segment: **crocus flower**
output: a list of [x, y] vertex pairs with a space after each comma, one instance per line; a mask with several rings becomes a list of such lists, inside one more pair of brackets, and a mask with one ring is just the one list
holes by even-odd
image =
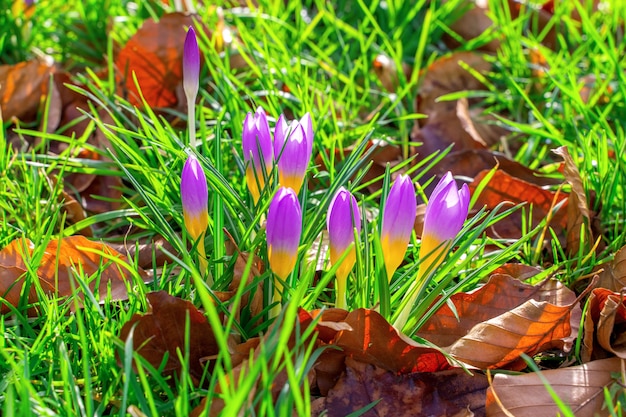
[[242, 146], [244, 154], [244, 160], [247, 164], [246, 169], [246, 182], [256, 204], [265, 185], [265, 179], [271, 170], [273, 163], [273, 145], [268, 122], [264, 111], [260, 106], [254, 114], [248, 113], [244, 121], [242, 139]]
[[200, 61], [200, 55], [196, 35], [193, 27], [189, 27], [184, 43], [183, 58], [183, 86], [188, 102], [194, 102], [198, 92], [199, 83]]
[[207, 271], [207, 263], [203, 236], [208, 226], [208, 189], [205, 174], [195, 155], [190, 154], [183, 168], [181, 179], [180, 189], [185, 227], [188, 233], [194, 241], [198, 241], [197, 246], [201, 269], [203, 273]]
[[457, 185], [450, 172], [447, 172], [441, 179], [432, 193], [427, 205], [424, 220], [420, 251], [420, 268], [418, 274], [418, 280], [425, 279], [429, 272], [443, 261], [443, 256], [448, 249], [452, 241], [460, 231], [467, 216], [469, 207], [470, 193], [466, 183], [458, 190]]
[[347, 250], [348, 254], [343, 260], [337, 270], [336, 275], [337, 280], [336, 291], [336, 306], [339, 308], [346, 308], [346, 285], [347, 277], [356, 260], [356, 251], [354, 239], [354, 229], [356, 228], [358, 235], [361, 230], [361, 219], [356, 199], [352, 194], [342, 186], [331, 201], [327, 217], [327, 227], [329, 235], [330, 259], [332, 264], [336, 264]]
[[185, 164], [182, 172], [180, 190], [182, 202], [185, 225], [188, 232], [191, 237], [196, 240], [205, 232], [208, 225], [208, 191], [206, 178], [203, 170], [196, 157], [192, 154], [188, 158]]
[[288, 125], [283, 115], [281, 115], [276, 124], [274, 134], [274, 156], [277, 162], [279, 178], [279, 183], [283, 186], [292, 188], [297, 194], [302, 185], [312, 154], [312, 130], [309, 116], [309, 124], [307, 128], [310, 132], [308, 136], [305, 130], [305, 126], [298, 121], [294, 121]]
[[431, 195], [426, 208], [420, 251], [420, 264], [415, 283], [409, 292], [410, 296], [409, 301], [393, 324], [397, 329], [402, 330], [408, 320], [410, 312], [418, 297], [421, 289], [427, 282], [426, 280], [431, 271], [441, 263], [453, 240], [460, 231], [467, 216], [469, 207], [470, 195], [468, 187], [466, 183], [459, 190], [451, 173], [447, 172], [440, 181]]
[[381, 232], [381, 244], [383, 256], [385, 263], [388, 279], [391, 280], [393, 274], [403, 260], [410, 238], [414, 226], [417, 204], [415, 194], [415, 190], [410, 178], [405, 175], [400, 175], [394, 182], [389, 193], [383, 212], [383, 216]]
[[269, 207], [266, 225], [266, 235], [268, 247], [268, 256], [270, 267], [275, 274], [284, 281], [287, 278], [294, 268], [296, 262], [298, 249], [302, 228], [302, 214], [299, 202], [296, 194], [292, 188], [280, 187], [271, 202]]
[[185, 40], [183, 54], [183, 87], [185, 94], [188, 108], [189, 140], [191, 148], [195, 148], [196, 144], [195, 123], [195, 102], [199, 86], [200, 58], [196, 35], [193, 27], [189, 27]]

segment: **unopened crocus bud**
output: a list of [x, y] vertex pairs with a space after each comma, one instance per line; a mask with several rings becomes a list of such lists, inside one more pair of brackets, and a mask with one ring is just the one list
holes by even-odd
[[281, 114], [276, 124], [274, 134], [274, 154], [277, 164], [280, 185], [292, 188], [297, 194], [300, 190], [311, 158], [312, 150], [312, 136], [307, 136], [303, 125], [297, 121], [293, 121], [289, 126]]
[[195, 33], [193, 27], [189, 27], [185, 40], [183, 54], [183, 87], [187, 102], [189, 134], [189, 144], [192, 149], [196, 148], [195, 104], [199, 86], [200, 59], [199, 50]]
[[195, 32], [193, 27], [189, 27], [184, 43], [183, 58], [183, 86], [189, 106], [196, 102], [195, 101], [198, 92], [199, 84], [200, 62], [200, 57], [198, 45]]
[[244, 154], [244, 160], [246, 164], [246, 179], [248, 187], [253, 197], [254, 202], [257, 203], [261, 193], [265, 186], [265, 179], [272, 169], [273, 161], [273, 145], [268, 122], [264, 111], [260, 106], [254, 114], [248, 113], [244, 121], [242, 137], [242, 146]]
[[389, 193], [383, 212], [383, 216], [381, 232], [381, 246], [388, 279], [391, 280], [393, 274], [403, 260], [415, 222], [417, 202], [416, 201], [415, 190], [410, 178], [405, 175], [400, 175], [394, 182]]
[[336, 194], [330, 204], [327, 219], [327, 227], [329, 235], [330, 257], [331, 262], [334, 266], [348, 250], [348, 253], [342, 261], [336, 272], [336, 306], [339, 308], [346, 308], [346, 285], [347, 277], [353, 266], [356, 261], [356, 251], [354, 237], [354, 229], [356, 228], [358, 235], [361, 230], [361, 218], [355, 197], [347, 190], [342, 186]]
[[[200, 271], [202, 274], [206, 273], [208, 265], [206, 255], [204, 241], [204, 234], [208, 226], [208, 189], [205, 174], [200, 164], [195, 155], [190, 154], [183, 168], [181, 179], [180, 189], [185, 227], [188, 233], [193, 240], [198, 242], [196, 247], [199, 258]], [[207, 281], [210, 286], [212, 283], [212, 278], [207, 275]]]
[[268, 257], [271, 270], [280, 278], [284, 281], [293, 270], [296, 263], [298, 250], [302, 228], [302, 214], [300, 205], [296, 195], [293, 189], [284, 187], [280, 187], [271, 202], [269, 207], [266, 225], [266, 234], [268, 249]]
[[411, 288], [409, 301], [394, 322], [395, 328], [402, 330], [407, 322], [412, 308], [416, 301], [421, 289], [427, 282], [426, 280], [432, 270], [441, 263], [452, 242], [461, 230], [469, 210], [470, 192], [466, 183], [459, 190], [451, 173], [447, 172], [441, 179], [432, 193], [427, 204], [422, 235], [420, 251], [420, 264], [415, 283]]
[[470, 199], [470, 192], [466, 183], [459, 190], [451, 173], [447, 172], [441, 179], [431, 195], [426, 208], [420, 251], [420, 266], [418, 274], [418, 280], [424, 280], [429, 272], [443, 261], [443, 256], [449, 248], [451, 243], [460, 231], [467, 217]]
[[182, 172], [180, 189], [185, 226], [190, 236], [196, 241], [206, 230], [208, 225], [208, 189], [205, 174], [197, 158], [193, 154], [188, 157]]

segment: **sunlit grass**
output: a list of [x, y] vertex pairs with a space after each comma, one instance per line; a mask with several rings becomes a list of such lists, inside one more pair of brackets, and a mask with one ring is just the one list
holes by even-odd
[[[125, 415], [132, 406], [146, 415], [187, 415], [205, 397], [217, 397], [249, 414], [272, 415], [308, 414], [311, 400], [306, 374], [319, 354], [297, 326], [297, 308], [315, 309], [334, 305], [333, 271], [328, 264], [318, 278], [311, 258], [322, 255], [326, 210], [335, 191], [343, 185], [354, 192], [367, 218], [358, 251], [357, 264], [349, 279], [348, 306], [376, 308], [391, 320], [402, 307], [402, 296], [411, 286], [418, 268], [419, 240], [413, 236], [406, 258], [411, 261], [399, 269], [387, 287], [377, 242], [379, 200], [387, 191], [369, 193], [363, 180], [375, 148], [368, 146], [373, 138], [399, 143], [409, 160], [409, 145], [422, 69], [449, 52], [441, 40], [462, 2], [338, 1], [332, 7], [324, 0], [303, 2], [261, 1], [258, 9], [224, 9], [225, 20], [241, 39], [237, 48], [221, 51], [205, 38], [198, 40], [206, 59], [197, 111], [200, 161], [206, 171], [211, 195], [206, 246], [215, 286], [209, 289], [202, 278], [195, 249], [184, 231], [178, 181], [186, 155], [184, 147], [186, 132], [175, 119], [186, 119], [184, 114], [158, 113], [146, 106], [135, 107], [115, 93], [115, 77], [98, 73], [95, 66], [111, 67], [116, 43], [123, 44], [141, 25], [143, 19], [174, 10], [173, 6], [117, 0], [62, 3], [50, 0], [37, 3], [37, 16], [24, 26], [24, 14], [5, 14], [0, 56], [5, 64], [17, 62], [45, 53], [75, 71], [82, 87], [73, 87], [92, 100], [92, 110], [83, 116], [107, 137], [111, 147], [103, 149], [86, 144], [86, 138], [36, 132], [35, 126], [24, 126], [17, 134], [37, 136], [39, 153], [11, 148], [4, 128], [0, 136], [0, 248], [22, 235], [43, 246], [53, 237], [69, 236], [86, 227], [93, 227], [96, 240], [127, 241], [161, 236], [176, 249], [164, 267], [153, 268], [148, 290], [164, 290], [202, 306], [222, 349], [204, 386], [198, 389], [184, 376], [165, 376], [132, 351], [132, 344], [118, 339], [122, 325], [134, 314], [147, 311], [143, 290], [131, 294], [128, 301], [99, 304], [90, 303], [70, 314], [74, 296], [60, 305], [43, 297], [38, 318], [27, 317], [25, 303], [0, 319], [0, 406], [4, 415]], [[502, 36], [502, 48], [494, 58], [483, 103], [512, 133], [510, 143], [516, 161], [553, 175], [561, 161], [549, 151], [565, 144], [580, 169], [589, 201], [602, 227], [604, 250], [598, 254], [567, 254], [545, 225], [526, 224], [524, 238], [513, 243], [485, 237], [485, 228], [514, 209], [507, 207], [490, 214], [481, 211], [468, 221], [444, 264], [432, 276], [408, 324], [412, 334], [436, 311], [430, 305], [437, 295], [473, 289], [498, 266], [510, 260], [542, 265], [569, 284], [590, 271], [626, 243], [625, 219], [626, 145], [623, 128], [625, 92], [623, 44], [614, 38], [623, 11], [616, 5], [608, 15], [582, 13], [582, 24], [565, 17], [566, 1], [556, 11], [561, 24], [557, 52], [540, 45], [545, 34], [533, 33], [530, 9], [512, 22], [509, 10], [492, 0], [496, 31], [461, 47], [469, 50], [494, 36]], [[296, 118], [310, 111], [315, 129], [314, 153], [322, 163], [310, 167], [306, 190], [300, 194], [305, 224], [295, 273], [288, 279], [280, 327], [243, 313], [240, 323], [229, 312], [242, 301], [239, 296], [222, 305], [211, 291], [227, 289], [232, 279], [235, 257], [224, 252], [225, 228], [243, 252], [256, 253], [267, 266], [263, 219], [273, 191], [269, 186], [256, 207], [247, 191], [241, 154], [242, 124], [246, 114], [261, 105], [273, 121], [282, 112]], [[122, 177], [122, 209], [90, 216], [74, 225], [64, 220], [63, 174], [76, 172]], [[265, 334], [260, 354], [250, 359], [235, 384], [227, 339], [234, 332], [244, 339]], [[399, 69], [397, 92], [386, 92], [373, 70], [373, 59], [382, 52], [401, 68], [402, 61], [415, 66], [408, 79]], [[238, 295], [262, 283], [265, 296], [264, 318], [271, 307], [271, 271], [266, 271], [247, 285], [243, 279]], [[423, 188], [430, 180], [423, 173], [446, 154], [442, 153], [405, 166]], [[275, 402], [271, 395], [271, 382], [285, 369], [290, 383]], [[547, 70], [537, 77], [528, 49], [535, 48], [545, 59]], [[68, 148], [59, 156], [43, 154], [53, 140], [64, 140]], [[581, 98], [582, 78], [593, 74], [596, 80], [587, 100]], [[203, 21], [216, 23], [215, 8], [196, 5]], [[75, 152], [83, 146], [102, 155], [99, 161], [81, 159]], [[242, 69], [231, 69], [231, 57], [237, 55], [246, 63]], [[550, 251], [543, 251], [542, 231], [552, 241]], [[34, 280], [37, 261], [36, 251], [28, 275]], [[294, 331], [296, 343], [290, 348], [284, 342]], [[345, 149], [351, 149], [343, 161], [337, 156]], [[390, 168], [382, 180], [389, 183]]]

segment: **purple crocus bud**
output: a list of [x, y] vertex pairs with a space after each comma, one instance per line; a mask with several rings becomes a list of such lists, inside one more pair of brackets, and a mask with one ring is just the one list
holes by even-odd
[[198, 45], [194, 29], [190, 25], [185, 40], [183, 54], [183, 85], [188, 104], [190, 106], [194, 105], [198, 91], [199, 85], [200, 61], [200, 57]]
[[450, 172], [447, 172], [441, 179], [431, 195], [426, 208], [420, 251], [420, 269], [418, 273], [418, 279], [424, 279], [429, 272], [443, 261], [443, 256], [448, 249], [452, 241], [460, 231], [467, 217], [469, 208], [470, 192], [466, 183], [458, 190], [457, 185]]
[[244, 154], [244, 160], [246, 164], [246, 179], [248, 187], [256, 204], [265, 185], [265, 177], [270, 173], [273, 163], [273, 145], [268, 122], [265, 113], [260, 106], [254, 114], [248, 113], [244, 121], [242, 137], [242, 146]]
[[196, 241], [206, 231], [208, 224], [208, 192], [207, 183], [204, 171], [195, 156], [192, 153], [187, 160], [182, 171], [180, 189], [183, 211], [185, 226], [190, 236]]
[[270, 267], [275, 274], [284, 281], [293, 270], [296, 263], [298, 250], [302, 228], [302, 214], [300, 205], [296, 194], [292, 188], [280, 187], [271, 202], [269, 207], [266, 225], [266, 236], [268, 248], [268, 256]]
[[336, 273], [336, 307], [341, 308], [346, 308], [346, 285], [347, 277], [353, 266], [356, 261], [356, 251], [354, 237], [354, 229], [356, 228], [358, 235], [361, 230], [361, 218], [355, 197], [342, 186], [335, 195], [330, 204], [327, 219], [327, 227], [329, 235], [330, 259], [333, 265], [337, 263], [347, 250], [348, 253], [339, 266]]
[[312, 150], [312, 136], [307, 137], [303, 126], [297, 121], [293, 121], [289, 126], [282, 115], [281, 115], [276, 124], [274, 134], [274, 154], [277, 164], [280, 185], [292, 188], [297, 194], [300, 190], [311, 158]]
[[405, 175], [400, 175], [394, 182], [389, 193], [383, 212], [383, 216], [381, 232], [381, 244], [383, 257], [385, 261], [387, 276], [389, 280], [402, 261], [407, 248], [414, 225], [417, 205], [415, 193], [415, 189], [409, 177]]
[[300, 120], [299, 122], [303, 129], [306, 140], [307, 146], [307, 152], [312, 155], [312, 150], [314, 138], [314, 135], [310, 113], [307, 112]]

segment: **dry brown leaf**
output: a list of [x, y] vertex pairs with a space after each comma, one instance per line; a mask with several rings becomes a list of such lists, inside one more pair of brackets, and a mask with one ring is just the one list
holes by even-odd
[[538, 274], [542, 271], [541, 268], [518, 263], [506, 263], [496, 269], [491, 275], [501, 274], [508, 275], [520, 281], [525, 281], [530, 278]]
[[567, 234], [566, 247], [569, 253], [573, 255], [577, 254], [580, 249], [581, 228], [585, 233], [585, 254], [593, 246], [594, 238], [590, 227], [592, 214], [588, 207], [588, 203], [579, 170], [570, 155], [566, 146], [562, 146], [552, 151], [556, 154], [562, 157], [564, 161], [563, 172], [565, 179], [572, 188], [568, 203], [567, 216]]
[[157, 23], [151, 18], [145, 20], [142, 26], [119, 53], [115, 60], [115, 65], [121, 76], [123, 85], [131, 104], [138, 106], [143, 105], [131, 73], [135, 72], [143, 96], [150, 107], [176, 107], [179, 103], [177, 90], [182, 89], [182, 56], [187, 27], [192, 26], [198, 31], [201, 27], [196, 23], [191, 15], [180, 13], [172, 13], [163, 15]]
[[598, 287], [605, 288], [614, 291], [621, 291], [626, 285], [626, 245], [616, 252], [612, 261], [601, 265], [597, 268], [603, 270], [599, 275]]
[[[478, 198], [476, 207], [485, 207], [491, 210], [503, 201], [510, 202], [515, 205], [525, 203], [527, 207], [532, 204], [532, 224], [527, 227], [535, 227], [550, 214], [553, 207], [567, 198], [567, 194], [561, 193], [557, 194], [512, 176], [498, 169]], [[490, 228], [490, 232], [501, 238], [517, 239], [522, 236], [522, 210], [517, 210]], [[553, 228], [558, 235], [562, 235], [567, 227], [567, 201], [556, 211], [551, 213], [552, 217], [549, 226]], [[482, 171], [469, 186], [472, 195], [488, 171]]]
[[371, 364], [386, 370], [402, 374], [416, 372], [431, 372], [448, 369], [451, 367], [444, 355], [438, 350], [421, 345], [400, 333], [379, 314], [375, 310], [359, 309], [348, 313], [344, 321], [353, 330], [344, 330], [339, 332], [331, 344], [342, 348], [346, 355], [362, 362]]
[[[375, 73], [386, 90], [395, 94], [399, 84], [398, 75], [398, 70], [395, 61], [386, 55], [380, 54], [375, 57], [372, 66]], [[402, 72], [406, 80], [410, 79], [413, 68], [410, 65], [403, 62], [402, 65]]]
[[336, 385], [327, 396], [313, 403], [312, 416], [324, 415], [331, 417], [342, 417], [368, 406], [373, 402], [379, 401], [372, 409], [360, 415], [368, 417], [389, 416], [399, 417], [428, 416], [485, 416], [484, 397], [488, 384], [486, 378], [481, 374], [469, 375], [461, 369], [454, 369], [436, 372], [423, 372], [400, 375], [372, 365], [348, 359], [346, 370]]
[[510, 311], [478, 324], [472, 328], [470, 332], [455, 342], [445, 350], [460, 361], [479, 368], [522, 370], [527, 366], [520, 356], [523, 352], [530, 356], [549, 349], [557, 349], [565, 351], [569, 351], [577, 335], [577, 325], [580, 321], [581, 314], [578, 300], [569, 305], [555, 305], [546, 301], [538, 301], [531, 299]]
[[440, 97], [453, 92], [469, 90], [481, 90], [485, 88], [482, 83], [460, 65], [461, 62], [479, 73], [485, 73], [491, 69], [491, 64], [485, 60], [481, 54], [470, 52], [458, 52], [446, 57], [440, 58], [428, 67], [422, 78], [422, 83], [419, 90], [417, 111], [430, 117], [423, 122], [428, 123], [430, 118], [435, 118], [437, 113], [456, 113], [456, 102], [436, 102]]
[[[606, 410], [602, 410], [604, 403], [603, 389], [611, 385], [614, 381], [611, 372], [620, 372], [620, 359], [615, 358], [591, 362], [583, 365], [552, 370], [543, 371], [542, 375], [548, 382], [559, 398], [573, 410], [575, 417], [594, 417], [598, 415], [607, 415]], [[537, 373], [528, 373], [520, 375], [499, 374], [494, 376], [493, 384], [487, 391], [486, 409], [488, 417], [503, 417], [508, 416], [496, 402], [495, 394], [506, 410], [516, 417], [554, 416], [559, 414], [559, 409]]]
[[204, 369], [203, 358], [217, 354], [219, 350], [212, 329], [204, 315], [190, 302], [171, 296], [164, 291], [159, 291], [146, 294], [150, 309], [145, 315], [135, 314], [122, 328], [119, 338], [125, 342], [132, 332], [133, 348], [157, 369], [167, 353], [168, 357], [163, 369], [167, 373], [173, 373], [182, 369], [178, 354], [185, 351], [185, 330], [187, 319], [189, 323], [188, 345], [189, 357], [189, 372], [197, 381], [201, 379]]
[[[72, 236], [60, 240], [54, 239], [50, 240], [44, 252], [37, 270], [37, 275], [44, 291], [54, 296], [64, 297], [72, 295], [77, 289], [80, 298], [82, 298], [82, 292], [79, 285], [76, 281], [76, 276], [81, 270], [84, 277], [98, 276], [88, 283], [90, 289], [102, 298], [108, 294], [110, 285], [111, 300], [127, 299], [126, 285], [128, 280], [132, 280], [132, 273], [123, 266], [109, 260], [112, 258], [128, 264], [127, 258], [105, 244], [88, 240], [82, 236]], [[24, 258], [31, 258], [34, 248], [34, 243], [24, 239], [16, 239], [0, 251], [0, 264], [5, 268], [16, 268], [26, 271], [27, 267]], [[22, 290], [23, 282], [16, 283], [9, 277], [2, 276], [0, 282], [0, 295], [7, 300], [15, 300], [15, 296]], [[31, 287], [28, 299], [31, 303], [36, 301], [36, 294]], [[136, 272], [142, 277], [146, 276], [145, 271], [140, 269]], [[105, 266], [101, 272], [96, 274], [104, 264]], [[0, 312], [7, 312], [3, 308]]]
[[626, 360], [626, 295], [603, 288], [595, 288], [589, 297], [587, 314], [585, 318], [582, 358], [585, 361], [600, 359], [614, 355]]
[[0, 66], [0, 109], [2, 113], [2, 117], [5, 122], [15, 118], [25, 121], [31, 121], [35, 119], [40, 106], [48, 91], [48, 87], [49, 79], [54, 70], [52, 66], [37, 60], [22, 62], [15, 65], [4, 65]]
[[475, 326], [507, 313], [530, 300], [561, 305], [570, 305], [574, 303], [577, 296], [558, 281], [554, 280], [545, 280], [541, 284], [534, 286], [526, 284], [508, 275], [498, 274], [492, 274], [488, 282], [483, 286], [474, 291], [467, 293], [458, 293], [451, 296], [449, 301], [455, 306], [456, 314], [446, 303], [423, 325], [417, 335], [441, 347], [452, 345], [464, 336], [473, 334]]

